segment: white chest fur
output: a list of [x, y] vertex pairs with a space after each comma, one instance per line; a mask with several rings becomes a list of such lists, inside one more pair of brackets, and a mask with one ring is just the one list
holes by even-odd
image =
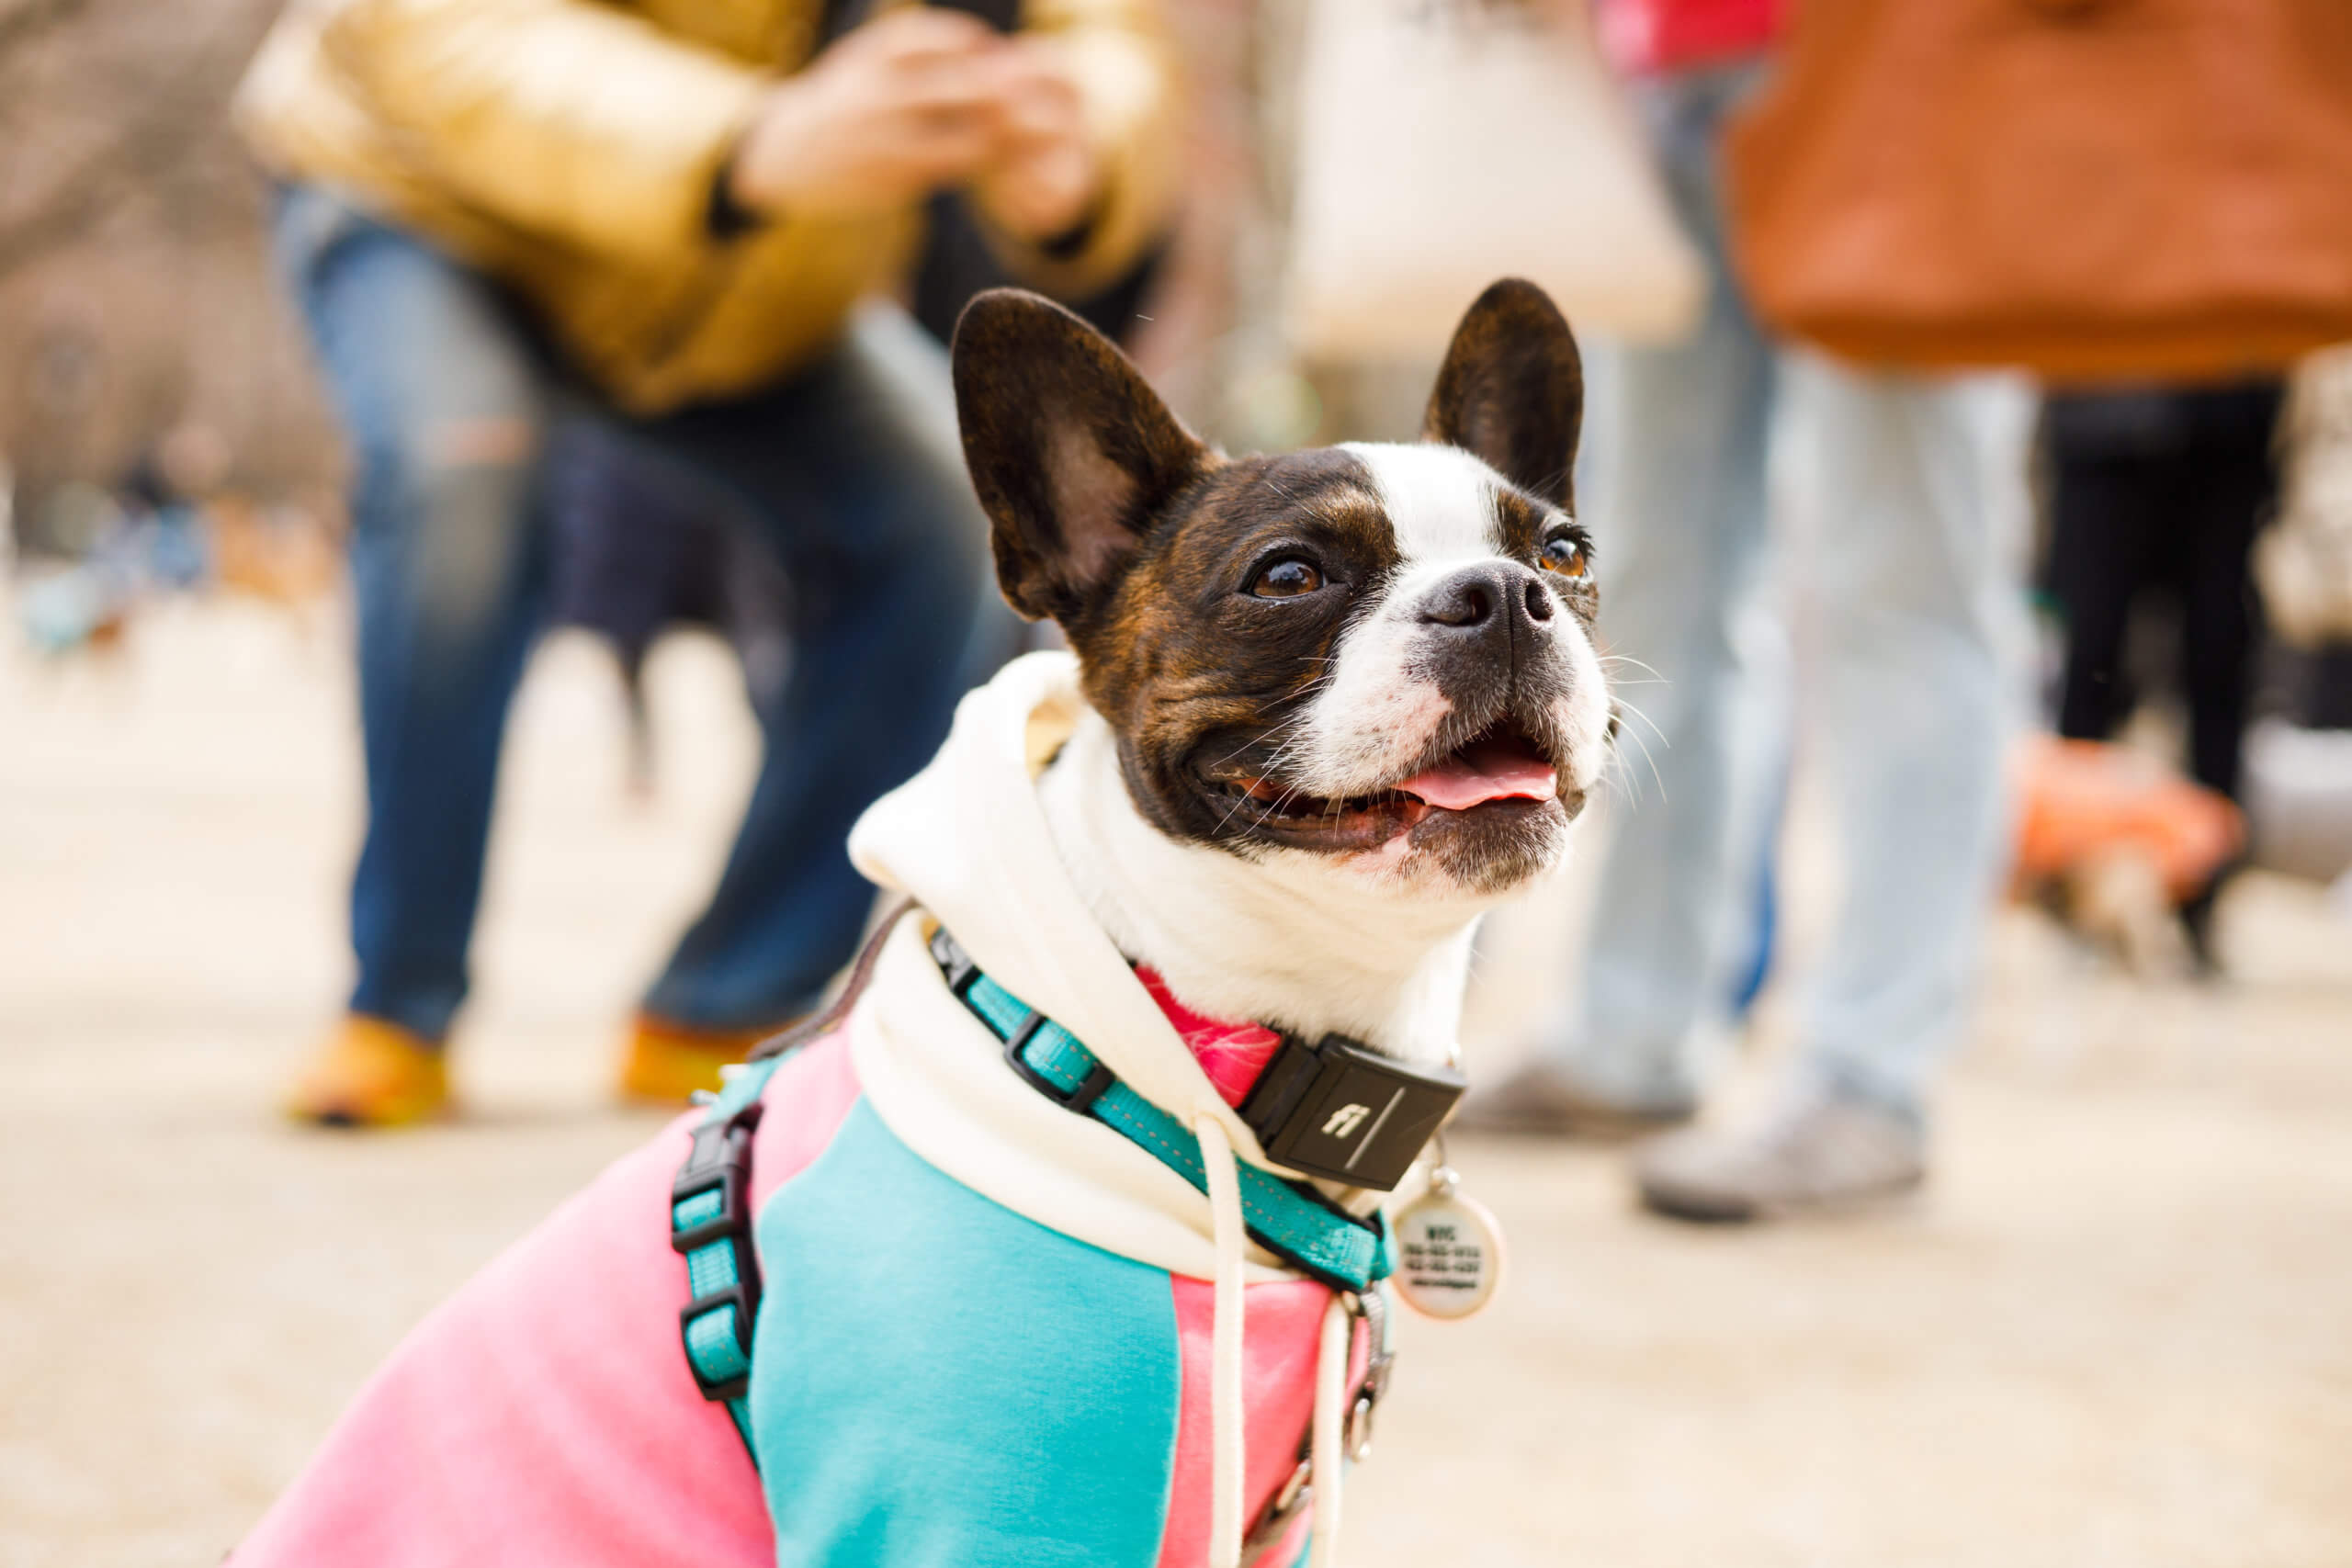
[[1257, 852], [1248, 860], [1221, 849], [1179, 842], [1157, 831], [1136, 812], [1120, 773], [1114, 738], [1106, 723], [1089, 709], [1039, 784], [1040, 803], [1066, 870], [1104, 931], [1126, 956], [1157, 969], [1181, 1000], [1211, 1017], [1271, 1022], [1313, 1037], [1336, 1030], [1408, 1061], [1442, 1063], [1453, 1053], [1480, 900], [1400, 897], [1342, 874], [1306, 851]]

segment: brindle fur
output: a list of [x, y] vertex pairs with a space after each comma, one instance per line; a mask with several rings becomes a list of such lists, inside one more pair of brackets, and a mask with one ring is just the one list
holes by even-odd
[[1580, 356], [1568, 324], [1548, 295], [1526, 279], [1504, 278], [1490, 286], [1470, 308], [1450, 345], [1424, 418], [1424, 436], [1470, 450], [1528, 493], [1573, 513], [1573, 457], [1579, 440], [1584, 395]]

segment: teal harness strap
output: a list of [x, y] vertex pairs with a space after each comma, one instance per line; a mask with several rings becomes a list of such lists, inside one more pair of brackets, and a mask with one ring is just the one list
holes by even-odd
[[762, 1112], [762, 1092], [783, 1058], [778, 1055], [735, 1069], [695, 1131], [689, 1155], [674, 1179], [671, 1210], [672, 1246], [686, 1261], [690, 1300], [680, 1314], [680, 1329], [689, 1368], [704, 1398], [724, 1404], [756, 1466], [748, 1404], [752, 1340], [763, 1286], [751, 1235], [750, 1191], [752, 1141]]
[[[1091, 1116], [1125, 1135], [1205, 1194], [1207, 1176], [1195, 1136], [1174, 1117], [1131, 1089], [1063, 1026], [1032, 1009], [980, 970], [943, 929], [932, 939], [932, 951], [956, 996], [1004, 1043], [1008, 1062], [1032, 1087], [1071, 1111]], [[1385, 1221], [1376, 1213], [1367, 1220], [1348, 1213], [1310, 1186], [1283, 1179], [1246, 1161], [1237, 1161], [1247, 1232], [1261, 1247], [1336, 1290], [1362, 1293], [1393, 1269]]]

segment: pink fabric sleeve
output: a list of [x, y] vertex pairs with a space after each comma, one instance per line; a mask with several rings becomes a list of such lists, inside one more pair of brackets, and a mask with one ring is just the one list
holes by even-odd
[[[1292, 1472], [1311, 1416], [1322, 1317], [1331, 1292], [1312, 1280], [1254, 1284], [1246, 1290], [1243, 1379], [1246, 1395], [1244, 1499], [1250, 1517], [1256, 1515]], [[1213, 1284], [1171, 1276], [1182, 1358], [1182, 1383], [1171, 1492], [1159, 1559], [1160, 1568], [1194, 1568], [1207, 1561], [1211, 1518], [1211, 1393]]]
[[[547, 1562], [585, 1568], [769, 1568], [775, 1550], [758, 1478], [725, 1411], [698, 1396], [684, 1362], [676, 1323], [686, 1295], [684, 1263], [669, 1247], [668, 1197], [699, 1111], [676, 1119], [649, 1145], [615, 1163], [413, 1330], [328, 1436], [322, 1449], [232, 1555], [236, 1568], [446, 1568]], [[755, 1206], [821, 1152], [859, 1092], [843, 1034], [807, 1046], [772, 1078], [753, 1156]]]

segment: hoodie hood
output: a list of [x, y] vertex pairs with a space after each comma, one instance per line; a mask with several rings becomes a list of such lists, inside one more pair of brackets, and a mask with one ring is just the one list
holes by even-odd
[[1139, 1093], [1191, 1127], [1204, 1114], [1217, 1120], [1238, 1156], [1269, 1166], [1254, 1134], [1219, 1093], [1150, 991], [1102, 931], [1064, 869], [1037, 795], [1035, 780], [1074, 728], [1083, 706], [1075, 657], [1066, 652], [1038, 652], [1018, 659], [961, 701], [946, 744], [920, 773], [870, 807], [854, 828], [848, 847], [856, 869], [883, 887], [907, 894], [948, 929], [979, 965], [1024, 1001], [1058, 1021]]

